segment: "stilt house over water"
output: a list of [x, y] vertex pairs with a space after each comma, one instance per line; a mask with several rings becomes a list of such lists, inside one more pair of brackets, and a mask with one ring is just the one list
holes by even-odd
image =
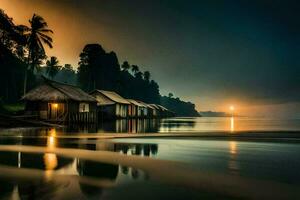
[[27, 115], [36, 115], [40, 119], [50, 121], [63, 122], [86, 123], [93, 123], [97, 122], [97, 103], [96, 99], [83, 91], [78, 87], [61, 83], [44, 78], [43, 83], [37, 87], [33, 89], [23, 96], [22, 100], [25, 101], [25, 111]]
[[129, 101], [122, 97], [118, 94], [112, 91], [96, 90], [94, 90], [89, 94], [96, 98], [98, 107], [99, 117], [106, 118], [127, 118], [128, 116], [128, 109], [131, 104]]
[[142, 111], [144, 106], [137, 101], [133, 99], [126, 99], [132, 104], [129, 106], [128, 115], [129, 113], [129, 117], [135, 118], [139, 118], [142, 117]]

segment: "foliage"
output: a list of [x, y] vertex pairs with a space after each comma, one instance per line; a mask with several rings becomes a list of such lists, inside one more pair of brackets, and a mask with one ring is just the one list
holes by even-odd
[[80, 59], [78, 71], [78, 81], [80, 85], [84, 90], [89, 91], [96, 89], [112, 90], [116, 90], [117, 86], [117, 78], [120, 72], [120, 68], [116, 54], [114, 52], [106, 53], [100, 44], [87, 44], [80, 55]]
[[185, 102], [183, 101], [178, 98], [175, 98], [168, 96], [169, 97], [165, 96], [161, 97], [161, 103], [163, 106], [176, 113], [177, 116], [183, 116], [196, 117], [200, 116], [198, 112], [196, 111], [195, 106], [193, 103], [189, 102]]
[[48, 76], [53, 80], [53, 79], [57, 74], [60, 70], [61, 66], [58, 65], [59, 63], [58, 59], [55, 57], [53, 56], [49, 59], [51, 60], [47, 60], [46, 65], [46, 67], [47, 71], [46, 71]]
[[[151, 75], [149, 71], [142, 73], [137, 65], [130, 65], [126, 60], [120, 68], [117, 56], [114, 52], [107, 53], [99, 44], [87, 44], [80, 55], [80, 59], [78, 71], [78, 81], [80, 85], [84, 90], [89, 91], [96, 89], [108, 90], [115, 91], [126, 98], [131, 98], [143, 101], [147, 103], [159, 103], [160, 96], [159, 95], [159, 86], [154, 80], [150, 80]], [[128, 71], [131, 69], [132, 74]]]

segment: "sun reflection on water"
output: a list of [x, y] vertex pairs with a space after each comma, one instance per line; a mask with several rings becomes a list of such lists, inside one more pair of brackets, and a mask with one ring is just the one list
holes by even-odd
[[[53, 170], [57, 167], [58, 163], [57, 155], [53, 153], [45, 153], [43, 157], [44, 161], [45, 168], [46, 172], [46, 177], [52, 176], [50, 175], [52, 174], [51, 171]], [[56, 131], [55, 129], [51, 129], [49, 132], [49, 136], [47, 138], [47, 148], [50, 149], [54, 149], [56, 146]]]
[[230, 141], [229, 145], [230, 143], [230, 154], [235, 154], [233, 155], [237, 154], [237, 146], [235, 141]]
[[235, 131], [235, 128], [234, 117], [231, 117], [230, 122], [230, 131], [233, 132]]
[[240, 173], [239, 172], [239, 164], [237, 160], [238, 153], [237, 144], [235, 141], [230, 141], [229, 144], [229, 155], [230, 153], [229, 158], [228, 167], [231, 172], [231, 173], [236, 174]]

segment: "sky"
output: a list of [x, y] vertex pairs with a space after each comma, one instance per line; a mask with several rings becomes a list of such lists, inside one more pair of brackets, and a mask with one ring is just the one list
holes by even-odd
[[228, 111], [229, 105], [234, 105], [239, 114], [249, 116], [281, 116], [300, 117], [300, 1], [282, 0], [210, 0], [203, 1], [183, 0], [155, 0], [149, 1], [127, 0], [91, 0], [87, 1], [73, 0], [0, 0], [0, 7], [19, 24], [28, 24], [28, 19], [35, 13], [43, 16], [54, 33], [54, 49], [47, 49], [48, 56], [57, 56], [62, 64], [69, 63], [76, 67], [79, 60], [79, 55], [85, 44], [90, 43], [100, 43], [106, 51], [116, 51], [120, 63], [126, 60], [131, 64], [136, 64], [144, 71], [150, 71], [153, 78], [159, 83], [161, 94], [166, 95], [170, 92], [184, 100], [194, 102], [198, 110]]

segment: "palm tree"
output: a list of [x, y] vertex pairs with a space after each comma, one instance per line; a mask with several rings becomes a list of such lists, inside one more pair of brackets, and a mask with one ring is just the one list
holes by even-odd
[[143, 73], [139, 71], [135, 74], [135, 77], [138, 79], [142, 79], [143, 77]]
[[30, 26], [27, 31], [26, 35], [28, 39], [28, 51], [29, 49], [28, 58], [28, 62], [27, 60], [28, 67], [25, 71], [24, 86], [24, 94], [26, 93], [27, 85], [27, 81], [28, 71], [34, 72], [33, 71], [38, 63], [39, 63], [41, 59], [45, 58], [46, 57], [40, 55], [43, 54], [45, 55], [45, 50], [43, 45], [46, 44], [49, 48], [53, 48], [52, 43], [53, 41], [49, 34], [54, 32], [50, 29], [48, 29], [48, 25], [44, 19], [41, 16], [34, 14], [30, 20], [29, 19]]
[[61, 66], [58, 65], [59, 61], [58, 61], [57, 57], [52, 56], [49, 61], [48, 59], [46, 63], [47, 71], [48, 72], [46, 72], [49, 77], [53, 80], [53, 79], [59, 71], [61, 67]]
[[149, 71], [145, 71], [143, 74], [144, 79], [148, 82], [150, 81], [150, 78], [151, 76]]
[[139, 71], [139, 67], [136, 65], [132, 65], [131, 69], [134, 75], [138, 73]]
[[128, 71], [130, 68], [130, 66], [128, 62], [126, 61], [124, 61], [121, 67], [123, 70], [124, 71]]

